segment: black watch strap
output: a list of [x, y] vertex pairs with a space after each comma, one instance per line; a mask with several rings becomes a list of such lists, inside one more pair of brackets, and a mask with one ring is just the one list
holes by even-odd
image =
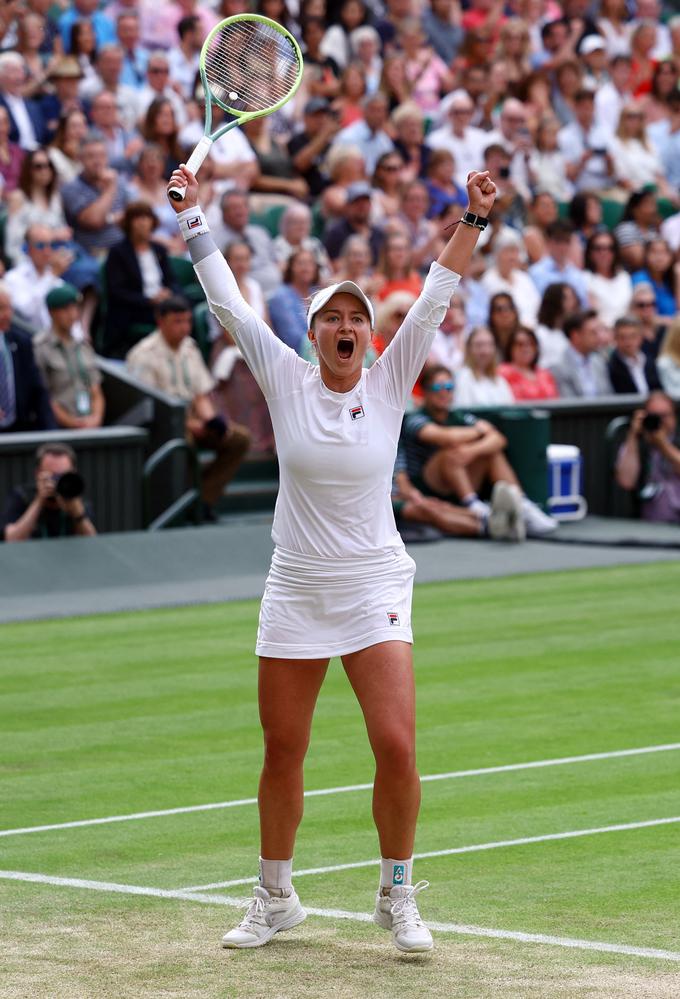
[[470, 211], [466, 211], [461, 218], [461, 222], [472, 227], [477, 228], [482, 231], [489, 225], [489, 219], [481, 216]]

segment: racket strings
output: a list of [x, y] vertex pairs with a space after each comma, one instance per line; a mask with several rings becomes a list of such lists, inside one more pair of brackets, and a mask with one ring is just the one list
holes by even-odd
[[272, 107], [285, 99], [295, 84], [298, 73], [298, 58], [292, 43], [277, 31], [259, 22], [240, 21], [228, 25], [214, 36], [206, 54], [205, 63], [206, 78], [212, 94], [219, 103], [243, 112], [260, 111]]

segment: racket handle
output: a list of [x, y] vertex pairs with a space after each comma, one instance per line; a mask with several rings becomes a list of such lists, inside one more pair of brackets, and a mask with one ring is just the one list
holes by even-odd
[[[214, 141], [208, 136], [204, 135], [194, 149], [186, 164], [188, 171], [195, 175], [207, 156]], [[186, 187], [173, 187], [168, 190], [168, 196], [176, 201], [181, 201], [185, 199]]]

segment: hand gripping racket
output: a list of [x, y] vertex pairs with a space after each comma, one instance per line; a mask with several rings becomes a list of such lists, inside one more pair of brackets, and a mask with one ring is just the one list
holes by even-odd
[[[186, 163], [187, 169], [195, 175], [208, 154], [213, 142], [235, 126], [277, 110], [294, 95], [301, 81], [303, 68], [302, 56], [296, 39], [283, 27], [274, 21], [259, 15], [243, 14], [225, 19], [214, 27], [204, 42], [199, 59], [200, 74], [205, 94], [205, 121], [204, 134]], [[211, 133], [213, 102], [234, 118]], [[185, 188], [172, 187], [167, 194], [177, 202], [185, 198]]]

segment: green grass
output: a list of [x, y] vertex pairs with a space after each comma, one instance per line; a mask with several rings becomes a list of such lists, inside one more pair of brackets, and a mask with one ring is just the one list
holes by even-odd
[[[261, 754], [253, 647], [258, 606], [244, 603], [2, 626], [0, 630], [0, 827], [6, 829], [254, 796]], [[429, 774], [680, 741], [677, 612], [680, 566], [664, 564], [416, 587], [415, 616], [420, 771]], [[680, 824], [420, 860], [415, 873], [433, 882], [420, 907], [428, 919], [678, 951]], [[229, 963], [228, 979], [206, 971], [205, 965], [226, 960], [214, 947], [234, 910], [0, 881], [8, 977], [0, 976], [0, 995], [69, 996], [258, 996], [251, 958]], [[425, 783], [416, 850], [420, 852], [680, 815], [680, 751]], [[245, 807], [0, 838], [1, 869], [168, 888], [253, 876], [257, 851], [257, 808]], [[676, 964], [503, 941], [440, 936], [423, 996], [680, 995]], [[399, 995], [404, 973], [381, 934], [369, 926], [315, 919], [292, 935], [275, 942], [261, 959], [262, 994], [270, 994], [269, 974], [283, 997]], [[337, 662], [322, 689], [306, 771], [308, 789], [371, 781], [372, 763], [357, 704]], [[378, 856], [368, 791], [308, 799], [295, 857], [298, 869], [346, 863]], [[301, 878], [297, 886], [308, 905], [368, 911], [377, 870], [363, 868]], [[355, 981], [352, 953], [382, 970], [371, 988]], [[103, 951], [118, 986], [92, 968]], [[296, 968], [295, 984], [281, 985], [275, 970]], [[349, 970], [334, 977], [332, 955]], [[62, 958], [54, 965], [46, 959], [55, 945]], [[154, 945], [166, 955], [158, 971]]]

